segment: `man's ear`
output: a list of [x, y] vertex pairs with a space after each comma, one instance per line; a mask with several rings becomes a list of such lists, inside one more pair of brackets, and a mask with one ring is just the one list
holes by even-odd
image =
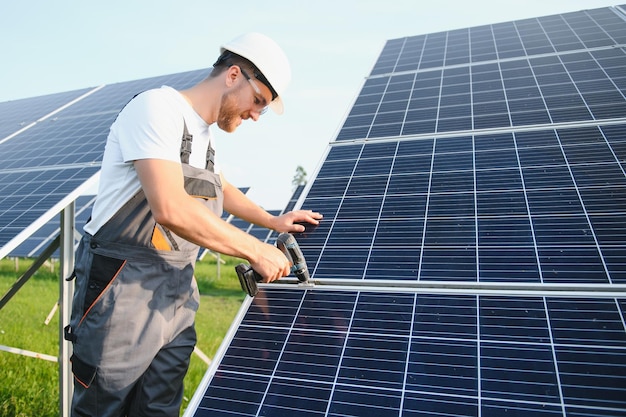
[[226, 85], [231, 88], [234, 84], [241, 71], [238, 65], [233, 65], [229, 67], [225, 73], [226, 81]]

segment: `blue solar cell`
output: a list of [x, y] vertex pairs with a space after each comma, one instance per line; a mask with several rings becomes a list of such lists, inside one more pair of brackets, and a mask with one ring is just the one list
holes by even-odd
[[[352, 175], [356, 177], [364, 175], [380, 174], [384, 174], [389, 172], [392, 164], [393, 163], [393, 159], [389, 157], [381, 158], [366, 158], [362, 155], [358, 162]], [[365, 154], [365, 148], [364, 151]]]
[[606, 409], [607, 415], [620, 415], [624, 409], [624, 392], [623, 377], [626, 370], [626, 356], [621, 348], [616, 350], [598, 345], [588, 347], [576, 345], [572, 346], [556, 346], [556, 353], [560, 366], [560, 376], [564, 402], [573, 406], [584, 406], [590, 408], [601, 408]]
[[[493, 247], [504, 248], [510, 246], [533, 246], [532, 231], [528, 218], [524, 216], [519, 218], [490, 218], [480, 219], [478, 223], [478, 244], [483, 247]], [[501, 277], [502, 281], [506, 281], [507, 277]]]
[[560, 399], [552, 351], [551, 347], [543, 343], [539, 344], [531, 343], [518, 344], [483, 342], [481, 346], [481, 365], [483, 369], [481, 373], [481, 394], [486, 397], [496, 398], [504, 400], [557, 403]]
[[621, 213], [611, 213], [607, 215], [597, 215], [593, 214], [589, 216], [596, 237], [601, 245], [617, 245], [621, 247], [626, 240], [626, 224], [623, 218], [623, 209]]
[[541, 267], [541, 274], [543, 282], [550, 283], [568, 283], [573, 282], [606, 284], [609, 283], [607, 272], [603, 266], [601, 257], [596, 248], [591, 246], [578, 248], [574, 247], [544, 244], [538, 247], [537, 250]]

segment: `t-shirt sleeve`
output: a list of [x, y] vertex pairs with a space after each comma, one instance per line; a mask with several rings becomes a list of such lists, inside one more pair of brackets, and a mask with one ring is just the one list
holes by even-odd
[[121, 111], [112, 129], [116, 129], [123, 160], [127, 162], [143, 159], [159, 159], [180, 162], [180, 146], [183, 129], [183, 117], [167, 97], [162, 90], [149, 90], [137, 96], [127, 104], [125, 108]]

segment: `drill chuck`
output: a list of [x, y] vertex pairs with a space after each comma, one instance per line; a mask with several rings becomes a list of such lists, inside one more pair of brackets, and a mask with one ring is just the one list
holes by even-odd
[[289, 260], [291, 264], [291, 272], [294, 273], [300, 282], [308, 283], [310, 277], [304, 256], [294, 236], [288, 233], [281, 233], [276, 240], [276, 245], [285, 255]]

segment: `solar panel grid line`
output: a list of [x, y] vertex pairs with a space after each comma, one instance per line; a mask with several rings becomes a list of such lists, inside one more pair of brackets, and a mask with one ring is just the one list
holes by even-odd
[[[476, 304], [475, 328], [476, 334], [476, 377], [478, 381], [483, 381], [486, 376], [483, 369], [485, 365], [483, 359], [482, 353], [484, 348], [481, 335], [482, 329], [481, 331], [482, 324], [480, 312], [480, 299], [478, 295], [475, 295], [473, 300]], [[476, 384], [478, 406], [481, 407], [487, 386], [483, 387], [482, 383]], [[477, 273], [479, 273], [478, 262], [477, 263]], [[475, 255], [479, 255], [477, 251]]]
[[[479, 224], [478, 217], [478, 201], [476, 173], [476, 148], [475, 139], [476, 138], [472, 137], [472, 172], [473, 180], [474, 218], [476, 219], [474, 223], [475, 241], [474, 240], [475, 250], [475, 256], [477, 260], [480, 260], [479, 244], [480, 242]], [[480, 262], [476, 262], [476, 273], [477, 281], [481, 281], [481, 275]]]
[[[347, 345], [348, 339], [348, 335], [350, 331], [350, 327], [352, 326], [354, 316], [356, 308], [356, 301], [352, 310], [351, 315], [345, 330], [346, 334], [343, 338], [343, 343], [342, 343], [338, 361], [341, 362], [342, 358], [344, 358], [346, 354]], [[332, 397], [334, 389], [337, 385], [337, 382], [339, 378], [339, 371], [341, 367], [337, 366], [336, 371], [333, 376], [333, 379], [331, 387], [331, 392], [329, 395], [329, 400], [326, 407], [325, 414], [328, 415], [330, 411], [331, 402], [330, 399]]]
[[[389, 169], [389, 174], [385, 182], [385, 188], [383, 192], [383, 196], [387, 196], [388, 194], [389, 185], [391, 177], [391, 172], [393, 171], [393, 167], [396, 159], [398, 150], [398, 146], [396, 145], [394, 150], [393, 161]], [[384, 207], [385, 198], [383, 197], [383, 200], [380, 205], [380, 209], [378, 213], [378, 220], [373, 231], [373, 234], [376, 235], [380, 224], [380, 219], [382, 215]], [[375, 240], [372, 238], [367, 259], [365, 263], [364, 274], [368, 268], [372, 253], [374, 249]], [[365, 278], [365, 276], [362, 277]]]
[[[410, 367], [410, 353], [408, 349], [407, 350], [406, 358], [404, 368], [404, 374], [402, 382], [402, 392], [406, 394], [407, 388], [407, 384]], [[408, 345], [411, 346], [413, 342], [414, 326], [414, 322], [415, 321], [411, 320], [409, 331], [409, 336]], [[402, 395], [400, 400], [399, 409], [402, 410], [405, 408], [405, 399], [406, 395]], [[414, 295], [413, 305], [412, 306], [411, 316], [414, 317], [416, 313], [416, 307], [417, 303]]]
[[[548, 324], [547, 330], [549, 337], [549, 344], [552, 357], [552, 365], [554, 368], [559, 400], [560, 400], [561, 408], [565, 416], [566, 411], [565, 406], [565, 402], [561, 378], [559, 370], [559, 362], [555, 346], [555, 342], [552, 327]], [[548, 307], [546, 298], [544, 297], [542, 300], [546, 319], [549, 324], [550, 320], [550, 311]]]
[[[432, 186], [433, 170], [435, 158], [435, 154], [436, 144], [437, 139], [435, 138], [432, 143], [432, 154], [430, 163], [429, 176], [427, 187], [426, 201], [425, 202], [424, 221], [422, 231], [421, 243], [426, 241], [426, 231], [428, 211], [430, 206], [430, 200], [431, 196], [430, 191]], [[424, 254], [424, 245], [421, 246], [418, 261], [417, 278], [421, 277]]]
[[[501, 75], [501, 84], [504, 94], [505, 103], [507, 116], [508, 118], [508, 123], [511, 127], [512, 126], [514, 125], [513, 121], [511, 117], [511, 109], [509, 97], [508, 97], [504, 74], [500, 61], [498, 61], [498, 69]], [[475, 124], [474, 124], [473, 128], [476, 128]]]
[[605, 262], [605, 258], [602, 254], [602, 249], [598, 241], [598, 239], [595, 233], [594, 228], [581, 195], [576, 179], [573, 173], [567, 157], [563, 148], [563, 146], [558, 134], [558, 130], [556, 132], [557, 139], [567, 166], [573, 181], [578, 198], [581, 204], [581, 207], [584, 213], [587, 223], [592, 234], [596, 249], [599, 253], [601, 262], [607, 277], [609, 283], [612, 283], [611, 275], [609, 270]]

